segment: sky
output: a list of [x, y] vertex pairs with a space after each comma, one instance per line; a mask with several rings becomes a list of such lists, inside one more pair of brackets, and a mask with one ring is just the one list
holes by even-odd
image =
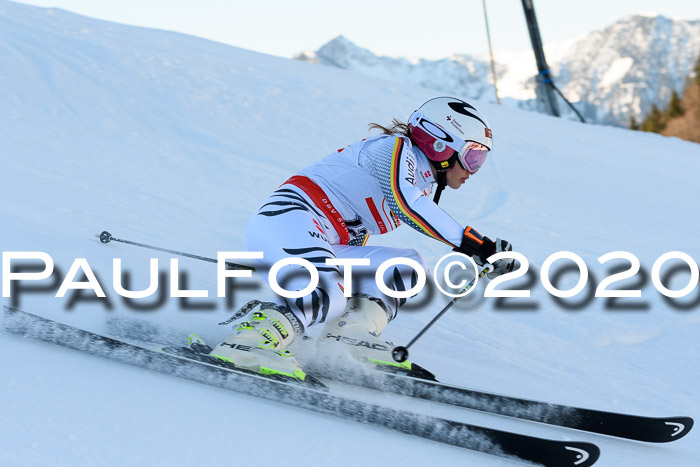
[[[482, 0], [434, 0], [429, 8], [423, 0], [382, 1], [370, 0], [356, 0], [352, 2], [300, 0], [268, 0], [264, 2], [232, 0], [59, 0], [23, 0], [19, 3], [47, 7], [56, 7], [92, 17], [127, 24], [177, 31], [276, 56], [291, 57], [300, 52], [315, 50], [340, 34], [379, 55], [435, 59], [455, 54], [488, 54]], [[658, 13], [675, 18], [700, 19], [700, 0], [534, 0], [535, 8], [544, 43], [572, 37], [605, 27], [623, 17], [637, 13]], [[495, 50], [521, 51], [531, 47], [520, 0], [486, 0], [493, 46]]]

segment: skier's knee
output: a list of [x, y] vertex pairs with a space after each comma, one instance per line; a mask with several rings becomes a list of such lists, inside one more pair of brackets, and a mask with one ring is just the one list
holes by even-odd
[[[413, 249], [402, 249], [398, 251], [398, 257], [409, 259], [414, 261], [418, 263], [425, 273], [427, 275], [429, 272], [429, 268], [427, 264], [421, 255], [417, 250]], [[404, 270], [411, 269], [409, 270], [415, 271], [414, 267], [407, 265], [400, 265], [399, 267]]]

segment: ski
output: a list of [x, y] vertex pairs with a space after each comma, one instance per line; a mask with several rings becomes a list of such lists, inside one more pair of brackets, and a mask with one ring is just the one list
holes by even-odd
[[80, 329], [10, 307], [4, 305], [5, 313], [4, 326], [7, 331], [135, 366], [168, 374], [313, 411], [369, 424], [479, 452], [547, 466], [569, 466], [586, 467], [594, 464], [600, 455], [599, 449], [594, 443], [552, 440], [479, 426], [380, 406], [332, 394], [327, 388], [259, 375], [171, 353], [150, 349]]
[[[621, 438], [654, 443], [667, 443], [683, 438], [693, 428], [694, 420], [689, 417], [650, 417], [609, 412], [550, 403], [544, 401], [532, 400], [438, 382], [432, 373], [414, 363], [410, 373], [403, 369], [391, 367], [394, 372], [343, 368], [342, 372], [334, 368], [318, 367], [314, 373], [327, 379], [389, 393], [393, 393], [475, 410], [572, 429]], [[112, 324], [113, 332], [146, 340], [159, 340], [176, 341], [181, 340], [179, 331], [148, 327], [144, 330], [144, 324], [139, 322], [124, 322]]]
[[[658, 418], [603, 411], [556, 404], [536, 400], [532, 400], [461, 387], [402, 374], [378, 370], [346, 372], [329, 371], [317, 372], [323, 377], [384, 392], [389, 392], [510, 417], [615, 437], [654, 443], [665, 443], [683, 438], [692, 429], [694, 422], [692, 418], [684, 416]], [[433, 375], [414, 364], [419, 375]]]

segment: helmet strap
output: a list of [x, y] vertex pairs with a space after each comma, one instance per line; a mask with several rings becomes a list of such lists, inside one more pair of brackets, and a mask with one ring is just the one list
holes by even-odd
[[440, 203], [439, 202], [442, 192], [445, 188], [447, 184], [446, 181], [446, 171], [435, 172], [437, 173], [435, 177], [437, 182], [437, 187], [434, 196], [433, 201], [436, 205]]
[[447, 181], [446, 176], [447, 171], [451, 170], [457, 162], [457, 154], [455, 151], [452, 156], [445, 162], [449, 163], [444, 167], [440, 167], [438, 162], [430, 161], [433, 166], [435, 175], [435, 179], [437, 183], [437, 188], [434, 195], [433, 202], [438, 205], [443, 190], [444, 190], [447, 185]]

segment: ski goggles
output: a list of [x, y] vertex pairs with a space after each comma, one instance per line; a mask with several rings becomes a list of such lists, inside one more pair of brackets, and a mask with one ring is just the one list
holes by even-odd
[[487, 147], [479, 143], [473, 142], [466, 142], [463, 147], [458, 153], [458, 161], [462, 167], [472, 173], [473, 173], [479, 170], [486, 160], [489, 150]]

